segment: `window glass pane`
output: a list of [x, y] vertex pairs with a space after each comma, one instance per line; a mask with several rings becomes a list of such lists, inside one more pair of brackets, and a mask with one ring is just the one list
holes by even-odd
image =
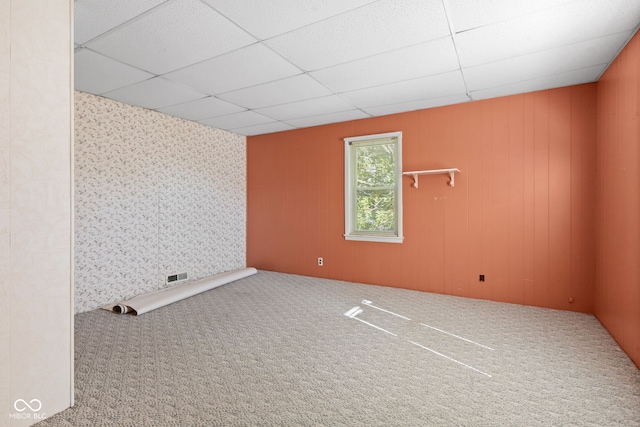
[[382, 144], [356, 147], [356, 166], [357, 188], [370, 187], [394, 186], [395, 182], [396, 173], [395, 152], [395, 144], [394, 143]]
[[400, 185], [402, 177], [402, 132], [389, 132], [380, 134], [344, 138], [345, 160], [345, 231], [344, 236], [346, 240], [377, 242], [402, 243], [402, 189]]
[[356, 211], [357, 219], [356, 230], [360, 232], [364, 231], [373, 232], [395, 232], [395, 215], [394, 190], [358, 190], [356, 193], [356, 202], [357, 206]]

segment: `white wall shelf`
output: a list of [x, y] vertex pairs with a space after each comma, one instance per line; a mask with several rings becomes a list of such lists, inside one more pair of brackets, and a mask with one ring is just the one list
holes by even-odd
[[432, 170], [412, 171], [403, 172], [403, 175], [408, 175], [413, 177], [414, 183], [411, 185], [415, 188], [418, 188], [418, 175], [443, 174], [449, 174], [450, 178], [449, 185], [453, 188], [455, 184], [454, 175], [456, 173], [460, 173], [460, 170], [456, 168], [449, 168], [447, 169], [436, 169]]

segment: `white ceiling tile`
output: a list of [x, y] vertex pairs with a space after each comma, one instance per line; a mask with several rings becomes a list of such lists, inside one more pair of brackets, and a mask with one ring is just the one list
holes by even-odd
[[273, 119], [252, 111], [241, 112], [209, 119], [201, 120], [199, 122], [212, 127], [230, 130], [231, 129], [240, 128], [274, 122]]
[[191, 66], [165, 75], [168, 79], [185, 84], [212, 95], [216, 95], [234, 90], [272, 81], [299, 74], [300, 70], [260, 43], [252, 45], [238, 50]]
[[467, 102], [471, 99], [465, 94], [460, 95], [446, 96], [398, 104], [385, 105], [376, 107], [365, 108], [364, 111], [374, 116], [380, 116], [418, 110]]
[[630, 33], [621, 33], [570, 45], [504, 60], [468, 68], [464, 70], [465, 79], [469, 90], [480, 90], [492, 87], [500, 86], [580, 69], [597, 64], [605, 64], [612, 60], [612, 53], [629, 38]]
[[466, 93], [464, 82], [460, 71], [445, 73], [401, 82], [344, 93], [340, 95], [358, 108], [363, 108], [394, 104], [451, 95], [462, 94]]
[[154, 75], [119, 62], [112, 59], [86, 49], [82, 49], [74, 54], [74, 89], [95, 94], [100, 94], [152, 78]]
[[309, 73], [314, 77], [338, 93], [391, 83], [460, 69], [456, 53], [451, 36], [404, 48]]
[[[633, 7], [628, 7], [629, 0], [611, 0], [606, 2], [599, 0], [585, 0], [570, 3], [551, 9], [546, 9], [537, 13], [460, 33], [456, 35], [456, 43], [462, 66], [472, 66], [518, 56], [616, 33], [635, 28], [640, 20], [640, 2], [636, 2]], [[622, 7], [626, 3], [627, 7]]]
[[[474, 99], [499, 96], [593, 81], [600, 76], [638, 27], [640, 20], [640, 0], [271, 0], [264, 2], [249, 0], [75, 0], [75, 88], [188, 119], [204, 122], [212, 126], [255, 134], [387, 114], [468, 101], [470, 92]], [[449, 21], [456, 35], [450, 36]]]
[[106, 97], [128, 104], [140, 106], [145, 108], [154, 109], [160, 108], [201, 98], [206, 96], [187, 87], [175, 84], [160, 77], [156, 77], [136, 84], [102, 94]]
[[377, 0], [272, 0], [266, 1], [244, 0], [203, 0], [253, 35], [262, 40], [311, 24], [373, 2]]
[[293, 125], [295, 127], [299, 128], [315, 126], [332, 123], [369, 118], [369, 115], [360, 110], [350, 110], [348, 111], [320, 115], [298, 119], [286, 120], [286, 123]]
[[450, 17], [453, 23], [454, 31], [459, 32], [507, 20], [571, 2], [576, 0], [539, 0], [531, 1], [497, 0], [446, 0], [449, 5], [449, 9]]
[[564, 73], [506, 85], [477, 91], [471, 91], [471, 98], [475, 100], [492, 98], [517, 94], [568, 86], [592, 82], [607, 68], [603, 64]]
[[354, 107], [337, 95], [330, 96], [280, 105], [260, 109], [256, 111], [273, 118], [277, 120], [287, 120], [337, 112], [345, 111], [354, 109]]
[[244, 111], [244, 108], [213, 97], [207, 97], [192, 101], [159, 109], [157, 111], [170, 115], [196, 121], [204, 119], [216, 117], [233, 113]]
[[316, 70], [327, 67], [446, 36], [450, 34], [445, 12], [441, 0], [381, 0], [374, 3], [265, 41], [268, 45], [306, 71]]
[[76, 0], [73, 5], [74, 23], [74, 42], [78, 44], [82, 44], [123, 23], [166, 1], [167, 0], [137, 0], [132, 2], [131, 0]]
[[94, 50], [153, 73], [162, 74], [233, 50], [254, 43], [256, 40], [208, 6], [197, 0], [175, 0], [155, 9], [149, 13], [88, 45]]
[[247, 88], [234, 91], [219, 95], [218, 97], [250, 109], [254, 109], [293, 102], [312, 98], [316, 98], [333, 94], [330, 90], [307, 75], [300, 74], [296, 76]]
[[259, 125], [239, 128], [229, 130], [238, 134], [247, 136], [267, 134], [270, 133], [278, 132], [295, 129], [294, 127], [282, 122], [273, 122]]

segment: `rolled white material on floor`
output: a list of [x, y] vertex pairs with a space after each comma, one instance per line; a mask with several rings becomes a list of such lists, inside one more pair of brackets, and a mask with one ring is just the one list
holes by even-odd
[[223, 273], [196, 281], [191, 282], [142, 294], [128, 300], [119, 302], [102, 307], [103, 309], [115, 312], [120, 314], [131, 313], [135, 315], [139, 315], [212, 289], [217, 287], [249, 276], [257, 273], [256, 268], [244, 268]]

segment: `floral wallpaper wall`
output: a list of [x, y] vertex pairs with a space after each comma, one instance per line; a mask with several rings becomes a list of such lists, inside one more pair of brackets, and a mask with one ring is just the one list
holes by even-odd
[[75, 313], [94, 309], [111, 302], [168, 286], [166, 282], [167, 275], [186, 272], [191, 280], [245, 267], [246, 214], [246, 137], [82, 92], [75, 92]]

